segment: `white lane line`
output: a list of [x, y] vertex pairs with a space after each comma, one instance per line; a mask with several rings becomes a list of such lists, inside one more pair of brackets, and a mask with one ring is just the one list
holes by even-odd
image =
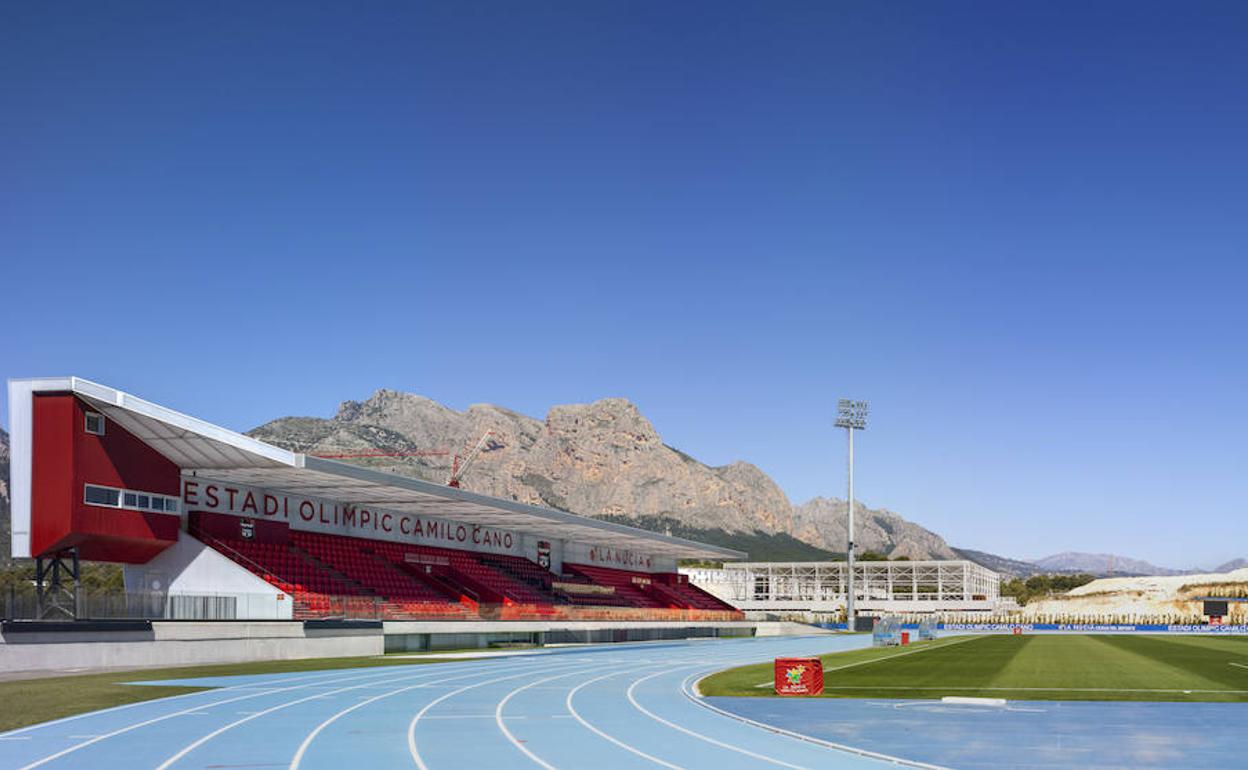
[[[274, 706], [244, 717], [208, 733], [184, 747], [157, 766], [156, 770], [164, 770], [200, 746], [231, 729], [260, 717], [306, 702], [325, 698], [332, 695], [372, 686], [372, 682], [339, 688], [325, 693], [319, 693], [283, 703]], [[443, 671], [404, 677], [398, 677], [394, 681], [422, 679], [443, 675], [447, 672]]]
[[806, 768], [723, 742], [670, 721], [655, 714], [641, 705], [635, 697], [635, 689], [643, 682], [661, 675], [671, 673], [681, 669], [672, 669], [665, 671], [661, 671], [635, 680], [626, 691], [626, 695], [633, 707], [648, 717], [667, 726], [689, 735], [707, 742], [769, 763], [799, 770], [806, 770]]
[[585, 720], [576, 710], [573, 704], [574, 697], [579, 690], [591, 684], [628, 671], [621, 672], [617, 671], [603, 675], [587, 680], [569, 691], [565, 701], [566, 707], [571, 714], [580, 724], [606, 740], [645, 759], [673, 770], [685, 770], [681, 767], [644, 752], [606, 733]]
[[[420, 753], [416, 739], [416, 729], [419, 723], [433, 707], [446, 700], [464, 692], [501, 681], [516, 679], [536, 673], [544, 673], [558, 668], [545, 668], [543, 669], [533, 669], [519, 674], [503, 677], [499, 677], [483, 682], [462, 687], [444, 694], [431, 701], [418, 711], [409, 724], [407, 735], [409, 752], [419, 770], [429, 770]], [[588, 664], [572, 674], [598, 667], [594, 664]]]
[[557, 679], [576, 675], [585, 671], [576, 671], [560, 674], [536, 680], [528, 684], [512, 690], [497, 703], [494, 715], [496, 725], [512, 745], [534, 762], [547, 770], [558, 770], [554, 766], [542, 759], [522, 744], [506, 726], [503, 716], [503, 710], [510, 699], [520, 692], [540, 684]]
[[[496, 725], [512, 745], [523, 753], [536, 763], [547, 770], [558, 770], [553, 766], [539, 757], [525, 746], [511, 732], [506, 726], [503, 715], [503, 710], [512, 697], [523, 691], [544, 683], [558, 679], [585, 673], [585, 669], [556, 675], [537, 680], [513, 690], [499, 701], [495, 709], [495, 717]], [[684, 770], [674, 766], [666, 765], [677, 770]], [[594, 666], [594, 670], [601, 670], [601, 666]], [[608, 674], [597, 679], [600, 679], [613, 674]], [[582, 720], [582, 724], [589, 725]]]
[[1036, 692], [1120, 692], [1143, 693], [1210, 693], [1241, 694], [1248, 693], [1248, 690], [1238, 689], [1157, 689], [1135, 688], [1088, 688], [1066, 687], [1000, 687], [978, 686], [959, 687], [949, 686], [881, 686], [873, 685], [851, 686], [825, 686], [825, 689], [848, 690], [905, 690], [944, 691], [996, 691], [1009, 692], [1013, 691]]
[[[0, 738], [11, 736], [55, 726], [87, 717], [98, 716], [143, 706], [162, 705], [176, 700], [200, 696], [212, 696], [234, 691], [269, 688], [279, 684], [324, 680], [342, 676], [342, 668], [318, 673], [310, 676], [288, 677], [279, 674], [269, 675], [275, 677], [267, 682], [253, 682], [225, 687], [213, 687], [203, 690], [124, 704], [99, 710], [86, 712], [27, 726], [3, 733]], [[135, 671], [136, 676], [142, 675], [145, 671]], [[210, 679], [214, 677], [199, 677], [203, 679]], [[140, 685], [158, 687], [162, 685]], [[230, 675], [215, 678], [225, 678]]]
[[[899, 653], [846, 664], [838, 666], [823, 668], [824, 672], [837, 671], [875, 663], [909, 655], [945, 648], [969, 641], [977, 637], [959, 638], [944, 645], [926, 646]], [[774, 686], [774, 680], [754, 685], [755, 689]]]
[[[283, 692], [317, 686], [325, 683], [320, 681], [328, 677], [318, 676], [311, 682], [294, 686], [272, 689], [198, 705], [131, 724], [63, 749], [24, 766], [19, 770], [29, 770], [96, 743], [140, 728], [176, 717], [198, 712], [202, 709]], [[351, 677], [342, 677], [339, 671], [338, 676], [329, 682], [343, 681]]]
[[[690, 689], [690, 681], [699, 676], [699, 672], [694, 672], [682, 681], [680, 691], [689, 700], [699, 706], [726, 717], [760, 728], [769, 732], [848, 753], [889, 762], [908, 767], [921, 768], [925, 770], [952, 770], [947, 767], [905, 759], [816, 738], [754, 720], [717, 707], [707, 702], [705, 698], [696, 694], [696, 682]], [[702, 673], [700, 678], [704, 678], [714, 672]]]
[[289, 765], [289, 770], [297, 770], [310, 745], [324, 729], [342, 717], [358, 709], [380, 700], [405, 692], [425, 686], [420, 684], [402, 687], [379, 695], [372, 696], [336, 713], [321, 723], [308, 734], [298, 748]]

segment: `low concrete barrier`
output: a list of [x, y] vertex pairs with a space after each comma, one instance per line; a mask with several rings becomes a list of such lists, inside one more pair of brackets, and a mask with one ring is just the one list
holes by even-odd
[[744, 621], [425, 621], [385, 621], [385, 650], [389, 652], [480, 648], [508, 644], [527, 644], [606, 643], [753, 636], [757, 623]]
[[205, 622], [151, 621], [146, 629], [120, 624], [110, 628], [108, 623], [57, 624], [7, 623], [0, 627], [0, 673], [76, 669], [162, 667], [328, 657], [341, 657], [381, 655], [385, 650], [381, 624], [341, 624], [335, 627], [318, 627], [294, 621], [254, 622]]
[[638, 621], [305, 621], [158, 621], [6, 622], [0, 627], [0, 673], [183, 666], [287, 659], [374, 656], [388, 652], [480, 648], [510, 644], [606, 643], [753, 636], [761, 625], [767, 635], [818, 633], [818, 629], [794, 623]]

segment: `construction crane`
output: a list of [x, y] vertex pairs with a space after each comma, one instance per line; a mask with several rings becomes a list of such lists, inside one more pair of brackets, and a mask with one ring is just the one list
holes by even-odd
[[464, 456], [447, 450], [401, 450], [397, 451], [379, 450], [363, 450], [339, 453], [318, 453], [313, 456], [328, 459], [353, 459], [395, 457], [415, 457], [452, 456], [452, 465], [446, 484], [449, 486], [459, 488], [461, 479], [482, 452], [496, 450], [505, 446], [495, 431], [489, 430], [484, 433], [472, 448]]
[[462, 457], [457, 454], [453, 457], [451, 473], [448, 478], [447, 485], [456, 488], [460, 488], [460, 480], [483, 451], [491, 451], [502, 448], [505, 446], [497, 437], [496, 431], [488, 430], [480, 438], [472, 449]]
[[385, 457], [408, 457], [431, 456], [446, 456], [452, 454], [447, 450], [424, 450], [404, 451], [362, 450], [357, 452], [334, 454], [316, 454], [312, 456], [328, 459], [339, 459]]

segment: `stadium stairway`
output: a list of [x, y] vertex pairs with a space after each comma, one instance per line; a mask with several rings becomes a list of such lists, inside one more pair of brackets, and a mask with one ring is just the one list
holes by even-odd
[[638, 573], [580, 564], [564, 564], [565, 570], [573, 574], [583, 576], [595, 584], [611, 586], [615, 589], [615, 595], [627, 601], [634, 607], [643, 608], [668, 609], [667, 603], [646, 593], [636, 579], [644, 580], [646, 584], [650, 582], [649, 576], [643, 576]]

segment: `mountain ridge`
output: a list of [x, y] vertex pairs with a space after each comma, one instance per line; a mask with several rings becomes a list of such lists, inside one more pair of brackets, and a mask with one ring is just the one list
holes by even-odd
[[1067, 551], [1034, 560], [1034, 564], [1048, 571], [1066, 571], [1081, 572], [1098, 575], [1116, 574], [1125, 575], [1152, 575], [1163, 576], [1189, 574], [1197, 574], [1205, 570], [1195, 569], [1180, 569], [1158, 566], [1143, 560], [1113, 554]]
[[[363, 401], [342, 401], [332, 418], [282, 417], [257, 427], [249, 435], [289, 449], [315, 454], [410, 453], [406, 456], [350, 459], [374, 468], [445, 482], [448, 457], [412, 454], [470, 447], [489, 430], [493, 440], [461, 482], [464, 489], [595, 517], [634, 523], [664, 519], [690, 531], [760, 536], [774, 545], [784, 535], [822, 552], [843, 553], [847, 505], [837, 498], [816, 498], [794, 506], [772, 478], [745, 460], [713, 467], [665, 443], [651, 422], [626, 398], [606, 398], [586, 404], [555, 405], [542, 421], [492, 404], [473, 404], [461, 413], [425, 397], [382, 388]], [[956, 558], [942, 537], [890, 511], [871, 509], [857, 502], [858, 542], [862, 548], [897, 558]]]
[[[382, 389], [363, 401], [343, 401], [332, 418], [280, 417], [254, 429], [248, 435], [309, 455], [376, 451], [417, 452], [442, 449], [442, 454], [353, 460], [367, 465], [445, 483], [451, 452], [471, 446], [487, 429], [500, 432], [502, 446], [490, 446], [462, 483], [468, 490], [552, 507], [748, 551], [755, 560], [813, 560], [844, 557], [847, 511], [845, 500], [819, 496], [794, 505], [774, 481], [758, 467], [742, 460], [713, 467], [666, 443], [633, 403], [621, 398], [552, 407], [544, 421], [492, 404], [473, 404], [461, 413], [425, 397]], [[939, 535], [886, 509], [872, 509], [856, 500], [857, 540], [861, 553], [872, 551], [891, 558], [965, 558], [1004, 574], [1020, 577], [1049, 572], [1107, 573], [1112, 558], [1115, 575], [1178, 575], [1202, 572], [1226, 572], [1248, 565], [1248, 559], [1233, 559], [1211, 570], [1173, 569], [1122, 556], [1069, 551], [1030, 561], [950, 545]], [[10, 436], [0, 428], [0, 566], [10, 561], [11, 504], [9, 485]]]

